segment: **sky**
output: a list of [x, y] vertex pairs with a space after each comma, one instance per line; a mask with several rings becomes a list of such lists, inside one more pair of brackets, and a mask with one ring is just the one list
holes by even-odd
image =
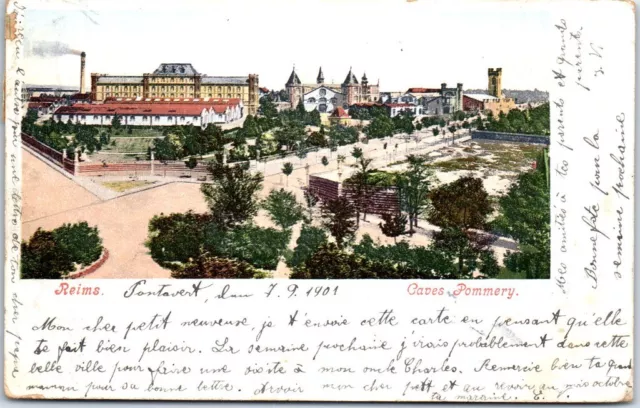
[[260, 85], [273, 89], [282, 89], [294, 65], [303, 83], [314, 83], [321, 65], [327, 82], [343, 82], [351, 66], [359, 79], [365, 71], [370, 83], [379, 81], [381, 91], [401, 91], [411, 87], [439, 87], [443, 81], [453, 86], [461, 81], [466, 89], [487, 89], [487, 68], [503, 67], [503, 89], [548, 89], [548, 68], [553, 58], [545, 41], [553, 32], [553, 24], [543, 3], [512, 1], [491, 2], [487, 1], [315, 0], [191, 0], [172, 1], [111, 0], [26, 0], [26, 57], [24, 63], [28, 84], [79, 85], [79, 57], [74, 55], [43, 57], [29, 53], [42, 41], [57, 42], [87, 53], [86, 84], [90, 84], [89, 72], [117, 75], [140, 75], [151, 72], [161, 63], [192, 63], [199, 72], [209, 75], [237, 75], [260, 74]]

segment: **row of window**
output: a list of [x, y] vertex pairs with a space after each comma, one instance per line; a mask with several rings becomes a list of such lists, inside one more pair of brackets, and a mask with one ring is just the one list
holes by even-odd
[[[142, 86], [136, 85], [108, 85], [104, 87], [104, 91], [119, 91], [138, 90], [142, 90]], [[219, 86], [215, 87], [211, 86], [203, 86], [204, 89], [214, 89], [219, 92], [233, 92], [235, 88], [231, 86], [223, 87]], [[192, 89], [194, 86], [178, 86], [178, 88], [183, 90]], [[173, 86], [169, 87], [165, 86], [158, 86], [158, 88], [163, 89], [169, 89], [173, 90], [177, 87]], [[237, 86], [235, 89], [236, 92], [241, 92], [241, 87]], [[151, 86], [151, 90], [156, 90], [156, 85]]]
[[[82, 120], [86, 120], [86, 115], [78, 115], [79, 119]], [[99, 119], [99, 115], [94, 115], [92, 119], [97, 120]], [[105, 116], [105, 120], [109, 121], [110, 119], [111, 121], [111, 116]], [[148, 120], [149, 118], [148, 116], [144, 116], [143, 115], [142, 120]], [[186, 116], [181, 116], [180, 119], [182, 121], [186, 120]], [[198, 120], [199, 116], [193, 116], [192, 119], [194, 120]], [[75, 115], [69, 115], [69, 119], [74, 119]], [[135, 120], [135, 116], [130, 116], [130, 120]], [[155, 116], [155, 120], [160, 120], [160, 116]], [[57, 116], [59, 120], [61, 119], [61, 115], [57, 115]], [[167, 120], [172, 120], [172, 118], [167, 116]]]
[[[311, 97], [307, 99], [308, 104], [309, 103], [327, 103], [327, 99], [323, 97], [318, 100], [315, 99], [317, 98]], [[331, 98], [330, 101], [332, 104], [336, 105], [337, 103], [337, 98]]]
[[[174, 93], [168, 94], [163, 93], [161, 94], [152, 93], [149, 97], [155, 97], [166, 98], [164, 97], [175, 98], [177, 97], [182, 98], [188, 97], [193, 99], [194, 95], [192, 94], [183, 94], [185, 93], [178, 94]], [[130, 94], [126, 93], [121, 94], [117, 92], [115, 93], [105, 93], [104, 97], [138, 97], [137, 93]], [[233, 94], [227, 94], [225, 98], [233, 98]], [[217, 94], [216, 98], [223, 98], [223, 94]], [[234, 97], [241, 99], [241, 94], [238, 94]], [[208, 97], [212, 98], [214, 94], [208, 94]]]

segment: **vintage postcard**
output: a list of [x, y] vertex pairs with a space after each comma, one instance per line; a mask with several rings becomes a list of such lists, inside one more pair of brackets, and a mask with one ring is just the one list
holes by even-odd
[[5, 3], [5, 318], [4, 389], [10, 399], [75, 399], [282, 401], [616, 402], [633, 399], [633, 346], [635, 11], [632, 1], [600, 1], [180, 0], [16, 0]]

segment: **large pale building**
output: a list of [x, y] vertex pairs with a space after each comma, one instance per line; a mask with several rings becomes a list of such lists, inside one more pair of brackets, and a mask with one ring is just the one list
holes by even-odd
[[285, 85], [289, 95], [291, 107], [294, 108], [302, 101], [307, 111], [316, 109], [322, 113], [332, 113], [334, 109], [340, 106], [345, 109], [354, 104], [359, 103], [378, 102], [380, 98], [379, 84], [370, 84], [365, 73], [362, 77], [360, 82], [350, 69], [343, 83], [325, 83], [324, 75], [321, 67], [315, 83], [302, 83], [295, 71], [295, 66]]
[[140, 76], [118, 76], [95, 73], [91, 73], [91, 97], [93, 101], [103, 101], [109, 97], [122, 98], [214, 98], [241, 99], [249, 114], [255, 115], [259, 106], [259, 79], [257, 74], [250, 74], [246, 76], [211, 76], [200, 73], [189, 63], [163, 63], [152, 73], [145, 73]]

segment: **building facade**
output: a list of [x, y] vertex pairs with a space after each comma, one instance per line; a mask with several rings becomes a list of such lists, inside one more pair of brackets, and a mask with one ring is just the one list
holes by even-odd
[[[294, 67], [285, 86], [289, 95], [291, 106], [294, 110], [301, 100], [305, 105], [305, 109], [310, 111], [316, 109], [322, 112], [321, 107], [323, 110], [326, 104], [326, 113], [331, 113], [338, 105], [345, 109], [352, 105], [357, 103], [378, 102], [380, 98], [379, 84], [370, 84], [365, 73], [362, 77], [360, 82], [351, 69], [343, 82], [339, 84], [333, 83], [325, 83], [324, 75], [321, 66], [314, 84], [302, 82], [296, 72]], [[308, 102], [308, 98], [313, 98], [317, 102]], [[326, 102], [319, 102], [319, 98], [325, 98]], [[320, 95], [321, 91], [326, 95]]]
[[491, 111], [495, 117], [501, 113], [507, 114], [511, 110], [516, 108], [515, 100], [512, 98], [504, 98], [502, 92], [502, 68], [493, 69], [489, 67], [488, 72], [488, 94], [472, 94], [464, 95], [464, 100], [463, 105], [465, 111]]
[[137, 98], [217, 98], [240, 99], [247, 108], [247, 113], [255, 115], [259, 106], [259, 78], [257, 74], [250, 74], [246, 76], [210, 76], [200, 73], [189, 63], [163, 63], [152, 73], [146, 73], [141, 76], [115, 76], [95, 73], [91, 73], [91, 97], [93, 101], [102, 101], [110, 97]]
[[209, 124], [222, 123], [228, 123], [242, 118], [244, 107], [242, 101], [238, 99], [230, 99], [176, 100], [131, 99], [111, 98], [100, 104], [78, 104], [70, 106], [62, 106], [54, 112], [53, 119], [64, 123], [69, 122], [90, 125], [110, 126], [115, 115], [119, 116], [122, 125], [133, 126], [162, 126], [191, 125], [206, 128]]

